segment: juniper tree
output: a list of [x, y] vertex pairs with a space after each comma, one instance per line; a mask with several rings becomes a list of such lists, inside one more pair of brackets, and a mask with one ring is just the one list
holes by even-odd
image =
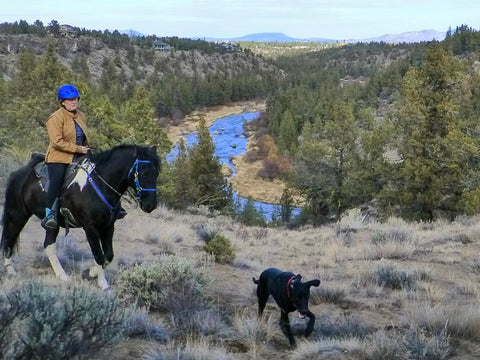
[[219, 159], [214, 154], [215, 148], [205, 120], [201, 119], [199, 125], [197, 136], [197, 143], [190, 149], [191, 175], [195, 185], [195, 197], [197, 205], [206, 205], [211, 208], [216, 209], [223, 209], [232, 204], [232, 195], [227, 183], [223, 176]]
[[464, 75], [460, 62], [453, 57], [451, 53], [436, 45], [427, 50], [424, 65], [410, 68], [404, 77], [400, 97], [395, 114], [395, 128], [398, 135], [398, 151], [401, 160], [396, 166], [389, 183], [383, 194], [384, 205], [388, 203], [399, 207], [400, 215], [408, 219], [432, 220], [438, 217], [452, 218], [463, 212], [461, 198], [474, 168], [478, 162], [479, 144], [477, 140], [467, 134], [464, 120], [460, 115], [460, 107], [466, 98], [461, 86]]
[[353, 158], [357, 150], [356, 145], [355, 121], [351, 105], [340, 100], [332, 105], [325, 119], [317, 119], [314, 125], [305, 124], [302, 134], [294, 168], [294, 178], [295, 186], [301, 190], [307, 198], [308, 208], [316, 224], [320, 223], [330, 216], [337, 217], [351, 205], [351, 190], [348, 185]]
[[172, 200], [173, 207], [184, 210], [190, 205], [194, 205], [194, 183], [191, 174], [191, 161], [190, 161], [184, 139], [182, 138], [179, 143], [178, 148], [178, 154], [173, 163], [174, 193]]
[[129, 142], [138, 144], [149, 145], [156, 145], [160, 154], [165, 154], [171, 149], [171, 143], [164, 130], [160, 126], [154, 115], [154, 108], [149, 98], [147, 91], [142, 87], [138, 87], [131, 99], [127, 100], [121, 109], [120, 119], [125, 127], [129, 128]]

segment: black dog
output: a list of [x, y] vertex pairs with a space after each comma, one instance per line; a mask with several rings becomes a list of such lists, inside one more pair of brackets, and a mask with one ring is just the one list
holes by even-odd
[[300, 274], [296, 275], [291, 272], [284, 272], [275, 268], [270, 268], [263, 271], [260, 276], [259, 280], [253, 278], [253, 282], [257, 285], [257, 293], [259, 309], [258, 310], [259, 316], [262, 314], [267, 302], [269, 296], [272, 295], [277, 304], [281, 310], [280, 326], [283, 332], [287, 337], [291, 346], [295, 346], [295, 340], [291, 332], [288, 314], [293, 311], [298, 310], [300, 318], [308, 317], [309, 321], [305, 331], [305, 336], [308, 337], [314, 329], [315, 316], [308, 308], [308, 304], [310, 293], [310, 286], [318, 287], [321, 281], [317, 279], [302, 283]]

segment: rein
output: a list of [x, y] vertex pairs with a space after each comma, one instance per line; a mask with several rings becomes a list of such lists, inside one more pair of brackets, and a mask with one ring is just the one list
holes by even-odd
[[[128, 181], [133, 171], [135, 186], [136, 195], [140, 196], [142, 191], [158, 191], [154, 188], [142, 188], [140, 184], [138, 169], [139, 163], [151, 163], [151, 160], [140, 160], [137, 158], [131, 167], [128, 173], [127, 179]], [[82, 168], [86, 172], [88, 181], [92, 186], [95, 191], [104, 204], [110, 209], [108, 210], [113, 210], [114, 206], [111, 205], [99, 188], [91, 176], [91, 174]], [[123, 195], [120, 193], [98, 174], [98, 172], [94, 169], [93, 171], [102, 182], [109, 188], [113, 191], [120, 197]]]
[[[97, 194], [107, 207], [111, 210], [113, 209], [113, 207], [108, 201], [103, 194], [94, 181], [92, 177], [88, 173], [88, 180]], [[114, 189], [99, 176], [99, 177], [101, 180], [118, 194], [118, 192]], [[94, 171], [97, 175], [98, 177], [98, 173]]]

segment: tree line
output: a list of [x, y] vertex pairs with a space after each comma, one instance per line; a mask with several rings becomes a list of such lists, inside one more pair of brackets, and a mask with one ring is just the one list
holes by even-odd
[[480, 34], [467, 26], [462, 26], [453, 31], [448, 31], [445, 41], [414, 44], [390, 44], [378, 43], [349, 45], [342, 48], [278, 59], [277, 64], [289, 73], [288, 79], [268, 98], [269, 133], [273, 135], [282, 153], [290, 158], [293, 165], [292, 170], [286, 177], [292, 188], [299, 190], [308, 203], [304, 211], [315, 224], [339, 218], [347, 210], [374, 201], [381, 217], [396, 215], [406, 219], [428, 221], [440, 218], [452, 219], [461, 215], [479, 213], [480, 116], [478, 111], [480, 78], [474, 64], [479, 55]]
[[[27, 46], [18, 55], [13, 76], [7, 80], [0, 78], [0, 147], [3, 153], [11, 154], [24, 162], [32, 152], [44, 151], [47, 143], [45, 121], [51, 112], [57, 108], [56, 92], [60, 84], [73, 83], [79, 88], [81, 95], [81, 109], [86, 113], [90, 129], [89, 140], [92, 150], [102, 150], [121, 143], [137, 143], [157, 146], [164, 164], [159, 185], [162, 201], [178, 209], [184, 210], [188, 207], [203, 205], [213, 210], [221, 210], [232, 214], [243, 211], [233, 204], [232, 193], [221, 173], [221, 167], [213, 152], [213, 144], [206, 128], [201, 128], [199, 145], [187, 150], [172, 164], [166, 164], [165, 155], [173, 147], [166, 134], [164, 126], [173, 126], [182, 120], [184, 115], [198, 108], [229, 103], [233, 101], [254, 99], [265, 96], [267, 85], [275, 80], [275, 76], [262, 69], [262, 63], [251, 53], [233, 54], [233, 65], [226, 62], [218, 69], [207, 63], [208, 72], [200, 68], [188, 75], [183, 72], [186, 63], [195, 70], [194, 53], [183, 50], [158, 59], [153, 49], [135, 46], [135, 38], [125, 48], [127, 56], [105, 57], [101, 67], [101, 74], [96, 82], [92, 80], [91, 72], [96, 70], [89, 66], [88, 57], [94, 49], [88, 45], [91, 38], [80, 35], [78, 51], [69, 65], [65, 65], [62, 42], [53, 42], [46, 36], [46, 51], [39, 57]], [[22, 22], [9, 27], [4, 24], [0, 26], [4, 34], [35, 34], [43, 25], [26, 26]], [[109, 48], [117, 49], [117, 45], [112, 45], [112, 39], [118, 34], [114, 33], [103, 34], [111, 39], [104, 44]], [[142, 66], [154, 66], [153, 72], [146, 77], [142, 70]], [[185, 40], [184, 45], [195, 47], [199, 43]], [[237, 65], [234, 60], [238, 57], [242, 58]], [[48, 27], [52, 28], [58, 25], [52, 22]], [[177, 47], [183, 41], [176, 39]], [[125, 62], [130, 72], [125, 72]]]
[[[18, 155], [43, 149], [46, 144], [44, 121], [57, 105], [55, 93], [59, 83], [74, 82], [82, 92], [82, 108], [87, 114], [92, 131], [91, 146], [101, 149], [123, 142], [156, 144], [164, 155], [172, 147], [159, 120], [167, 117], [172, 124], [196, 108], [261, 97], [267, 98], [267, 108], [256, 136], [265, 165], [264, 174], [284, 177], [290, 186], [284, 202], [291, 205], [290, 195], [298, 191], [306, 200], [303, 218], [316, 224], [337, 219], [350, 208], [374, 201], [381, 217], [398, 215], [410, 220], [431, 220], [441, 217], [451, 219], [459, 215], [479, 213], [480, 193], [478, 171], [479, 155], [479, 104], [480, 80], [474, 64], [479, 54], [480, 37], [478, 32], [465, 25], [448, 32], [445, 41], [413, 44], [362, 43], [335, 47], [313, 52], [283, 55], [269, 61], [249, 52], [232, 55], [233, 62], [213, 69], [199, 69], [194, 60], [194, 51], [183, 50], [159, 59], [151, 48], [134, 45], [139, 39], [130, 39], [125, 47], [127, 55], [104, 59], [98, 81], [92, 81], [87, 50], [79, 52], [68, 67], [59, 60], [59, 48], [50, 43], [45, 53], [39, 58], [31, 51], [23, 51], [18, 57], [15, 74], [9, 81], [0, 80], [0, 147]], [[162, 173], [162, 188], [169, 203], [179, 209], [201, 204], [215, 209], [232, 208], [231, 193], [211, 152], [211, 146], [206, 135], [200, 148], [183, 150], [177, 160]], [[0, 23], [0, 31], [34, 31], [21, 22], [12, 27]], [[141, 65], [152, 65], [155, 71], [146, 77]], [[124, 35], [106, 32], [102, 36], [124, 39]], [[185, 46], [198, 46], [198, 41], [184, 40]], [[188, 74], [183, 71], [186, 63], [194, 70]], [[123, 66], [126, 62], [131, 71], [125, 72]]]

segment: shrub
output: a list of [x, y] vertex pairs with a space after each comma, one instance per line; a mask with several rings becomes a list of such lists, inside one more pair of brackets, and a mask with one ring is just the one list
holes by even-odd
[[235, 253], [230, 240], [224, 236], [220, 235], [216, 235], [213, 239], [209, 241], [204, 245], [204, 249], [206, 252], [215, 256], [215, 261], [222, 264], [227, 263], [232, 263], [235, 257]]
[[186, 304], [205, 303], [206, 299], [206, 291], [209, 281], [206, 275], [196, 269], [188, 262], [184, 259], [170, 256], [157, 263], [146, 265], [137, 265], [124, 270], [120, 275], [118, 283], [119, 294], [127, 298], [135, 298], [140, 304], [150, 309], [162, 311], [175, 311], [178, 304], [184, 304], [183, 307], [188, 306]]
[[451, 351], [450, 347], [449, 338], [446, 330], [441, 331], [440, 333], [436, 335], [417, 329], [410, 329], [404, 337], [403, 342], [405, 349], [405, 358], [414, 359], [439, 360], [448, 359]]
[[347, 316], [343, 316], [337, 319], [333, 320], [327, 315], [322, 315], [316, 320], [315, 326], [314, 339], [321, 340], [326, 338], [333, 339], [339, 339], [352, 338], [363, 339], [373, 332], [373, 328], [367, 324], [366, 324], [364, 320], [358, 318]]
[[393, 289], [405, 289], [410, 290], [414, 288], [416, 281], [417, 274], [413, 272], [409, 272], [397, 269], [393, 265], [389, 264], [379, 264], [374, 271], [373, 276], [377, 285]]
[[245, 156], [244, 158], [247, 163], [251, 163], [256, 161], [260, 158], [259, 157], [257, 150], [253, 149], [252, 150], [248, 150], [245, 154]]
[[391, 231], [375, 230], [371, 238], [372, 244], [376, 245], [380, 245], [385, 244], [389, 242], [398, 243], [402, 244], [412, 240], [413, 238], [411, 234], [405, 231], [401, 230], [389, 230]]
[[[271, 317], [263, 317], [251, 316], [245, 313], [236, 313], [233, 319], [233, 323], [235, 340], [244, 345], [246, 348], [250, 348], [253, 354], [254, 354], [257, 348], [263, 344], [270, 341], [274, 337], [276, 330], [274, 324], [275, 320]], [[251, 357], [255, 359], [257, 357], [253, 356]]]
[[310, 292], [310, 300], [311, 304], [316, 305], [325, 302], [336, 304], [340, 303], [341, 301], [345, 300], [345, 291], [342, 289], [336, 289], [325, 286], [322, 286], [317, 288], [312, 288]]
[[222, 347], [209, 344], [203, 340], [196, 341], [189, 341], [183, 346], [171, 345], [166, 349], [156, 350], [152, 349], [142, 358], [146, 360], [176, 360], [180, 359], [189, 360], [225, 360], [232, 359], [232, 356], [228, 354], [226, 350]]
[[218, 234], [219, 230], [217, 226], [213, 224], [209, 223], [203, 223], [196, 228], [196, 233], [203, 241], [208, 242], [210, 241]]
[[164, 341], [169, 339], [169, 335], [165, 329], [160, 325], [153, 322], [146, 311], [134, 311], [126, 321], [126, 329], [125, 333], [129, 338], [136, 337], [143, 337], [149, 339], [153, 339], [159, 341]]
[[114, 296], [97, 290], [93, 290], [85, 286], [58, 287], [37, 281], [29, 281], [9, 287], [4, 287], [0, 293], [0, 346], [1, 350], [0, 359], [87, 359], [104, 346], [115, 342], [121, 339], [124, 333], [125, 319], [125, 311], [121, 310], [118, 302]]
[[263, 167], [258, 171], [258, 176], [262, 178], [263, 179], [269, 179], [269, 180], [277, 178], [280, 176], [280, 170], [278, 162], [276, 160], [268, 159], [264, 159], [263, 163]]

